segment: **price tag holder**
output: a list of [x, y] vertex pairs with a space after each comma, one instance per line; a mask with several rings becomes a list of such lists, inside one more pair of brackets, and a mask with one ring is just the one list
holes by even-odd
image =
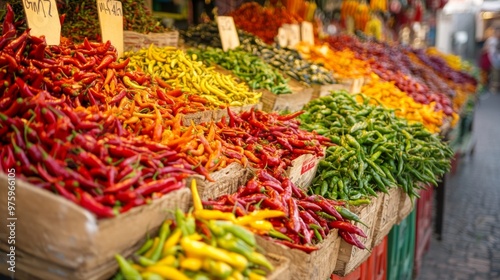
[[288, 32], [288, 47], [291, 48], [295, 48], [295, 46], [299, 43], [301, 38], [300, 29], [300, 25], [298, 24], [289, 24], [288, 26], [287, 24]]
[[58, 11], [55, 0], [45, 0], [43, 1], [27, 0], [22, 1], [26, 15], [28, 27], [31, 29], [29, 34], [36, 36], [44, 36], [48, 45], [60, 45], [61, 27]]
[[120, 1], [110, 0], [97, 0], [97, 5], [98, 13], [101, 29], [101, 33], [103, 42], [110, 41], [112, 45], [116, 48], [119, 57], [124, 53], [123, 18], [123, 13], [122, 4]]
[[238, 34], [236, 29], [233, 17], [227, 16], [217, 16], [217, 23], [220, 36], [223, 49], [225, 51], [236, 48], [240, 45]]
[[309, 44], [314, 45], [314, 36], [313, 25], [311, 22], [305, 21], [301, 23], [301, 33], [302, 41], [303, 41]]
[[284, 27], [280, 27], [278, 30], [277, 40], [280, 47], [287, 47], [288, 45], [288, 36], [287, 31]]

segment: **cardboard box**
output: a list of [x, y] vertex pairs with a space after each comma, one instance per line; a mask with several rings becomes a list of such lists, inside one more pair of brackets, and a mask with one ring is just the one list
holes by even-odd
[[[309, 154], [305, 154], [300, 156], [292, 161], [292, 165], [287, 169], [286, 174], [294, 184], [300, 188], [305, 189], [310, 186], [312, 182], [315, 177], [319, 162], [324, 156], [320, 157], [313, 155]], [[323, 153], [325, 155], [326, 148]]]
[[328, 279], [335, 267], [337, 260], [338, 252], [340, 241], [337, 230], [332, 230], [322, 242], [317, 245], [319, 249], [309, 254], [297, 249], [292, 249], [283, 245], [258, 235], [256, 236], [258, 244], [265, 252], [285, 257], [290, 260], [291, 265], [289, 271], [290, 275], [287, 279], [299, 280], [308, 279]]
[[290, 278], [290, 260], [282, 256], [277, 255], [273, 254], [266, 254], [267, 259], [269, 260], [274, 267], [274, 271], [270, 273], [267, 277], [268, 280], [289, 280]]
[[210, 182], [200, 175], [194, 175], [187, 178], [188, 187], [191, 184], [191, 180], [196, 180], [199, 194], [202, 200], [207, 200], [212, 198], [216, 198], [223, 195], [235, 193], [240, 187], [245, 185], [250, 178], [252, 173], [249, 168], [245, 167], [238, 163], [232, 163], [223, 169], [209, 174], [214, 181]]
[[374, 230], [377, 219], [378, 209], [381, 207], [382, 195], [378, 197], [373, 197], [370, 204], [356, 207], [354, 207], [350, 210], [359, 216], [361, 221], [369, 227], [367, 227], [358, 223], [353, 223], [362, 229], [367, 236], [367, 238], [356, 236], [366, 247], [367, 249], [363, 250], [349, 244], [341, 238], [339, 253], [334, 273], [340, 276], [345, 276], [356, 269], [360, 265], [370, 256], [373, 242]]
[[[114, 263], [114, 254], [128, 254], [148, 234], [156, 231], [166, 217], [173, 217], [171, 209], [179, 208], [186, 212], [191, 199], [189, 188], [184, 188], [170, 193], [154, 201], [150, 204], [134, 208], [126, 213], [110, 219], [98, 219], [88, 211], [76, 204], [48, 191], [39, 188], [20, 180], [16, 180], [15, 196], [16, 238], [16, 253], [25, 251], [27, 258], [26, 266], [31, 272], [31, 264], [33, 259], [44, 260], [40, 267], [46, 270], [49, 265], [55, 268], [47, 273], [65, 276], [60, 279], [98, 279], [103, 276], [109, 275], [116, 268], [109, 264]], [[7, 192], [3, 191], [0, 194], [0, 209], [7, 209]], [[7, 245], [8, 231], [1, 231], [0, 236], [0, 243], [4, 249]], [[0, 189], [7, 190], [7, 176], [0, 172]], [[7, 221], [7, 211], [0, 211], [0, 219]]]
[[263, 110], [269, 112], [277, 112], [286, 111], [293, 112], [300, 111], [311, 99], [313, 91], [313, 87], [307, 87], [296, 81], [291, 80], [293, 81], [289, 81], [289, 85], [292, 91], [292, 94], [285, 94], [277, 95], [268, 91], [264, 91], [260, 101], [263, 103]]
[[388, 235], [393, 226], [397, 222], [398, 218], [400, 198], [400, 187], [393, 187], [388, 189], [388, 193], [380, 193], [381, 205], [379, 208], [377, 221], [374, 228], [374, 234], [372, 247], [376, 247], [378, 245], [382, 242], [386, 235]]

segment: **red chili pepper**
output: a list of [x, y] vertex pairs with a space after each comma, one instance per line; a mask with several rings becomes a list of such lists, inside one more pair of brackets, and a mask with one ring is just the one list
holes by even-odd
[[348, 232], [343, 230], [339, 230], [339, 234], [347, 243], [357, 247], [361, 249], [366, 249], [366, 246], [362, 243], [353, 235]]
[[321, 227], [327, 236], [328, 232], [329, 234], [330, 229], [327, 222], [324, 218], [320, 216], [312, 210], [311, 209], [307, 209], [307, 212], [317, 221], [318, 221]]
[[335, 228], [343, 230], [348, 232], [352, 234], [356, 234], [360, 236], [365, 238], [367, 237], [366, 235], [361, 229], [354, 225], [348, 222], [342, 221], [332, 221], [328, 223], [328, 224], [330, 228]]
[[73, 202], [78, 204], [78, 201], [75, 195], [66, 189], [64, 188], [66, 187], [61, 186], [59, 182], [54, 182], [56, 183], [52, 184], [58, 194], [67, 199]]
[[306, 211], [303, 210], [299, 212], [300, 216], [305, 223], [308, 224], [313, 224], [318, 226], [318, 230], [322, 237], [325, 238], [326, 236], [325, 232], [319, 221], [317, 220]]
[[324, 198], [318, 195], [313, 195], [306, 198], [307, 201], [315, 203], [323, 209], [323, 211], [330, 215], [334, 216], [338, 221], [345, 221], [335, 208], [336, 205], [332, 204]]
[[97, 202], [90, 194], [86, 192], [81, 189], [77, 188], [78, 189], [74, 189], [79, 196], [79, 204], [84, 208], [93, 213], [99, 218], [104, 218], [113, 217], [116, 215], [115, 214], [112, 208], [105, 206], [100, 203]]
[[[99, 71], [105, 68], [106, 67], [115, 60], [115, 57], [110, 55], [106, 55], [101, 61], [99, 65], [95, 68], [95, 71]], [[98, 51], [99, 53], [99, 50]]]
[[323, 209], [318, 205], [304, 200], [300, 200], [297, 202], [298, 206], [302, 207], [305, 210], [320, 211]]
[[99, 203], [110, 206], [115, 206], [117, 200], [115, 196], [110, 194], [106, 194], [108, 195], [99, 196], [95, 197], [95, 200]]
[[261, 185], [270, 187], [272, 188], [281, 194], [282, 192], [283, 194], [284, 190], [281, 184], [282, 183], [278, 183], [271, 181], [264, 181], [260, 183], [262, 184]]
[[10, 32], [15, 31], [14, 18], [14, 12], [10, 4], [8, 2], [6, 5], [6, 12], [2, 28], [3, 37], [7, 37], [7, 34], [12, 33]]
[[310, 246], [295, 244], [288, 241], [282, 240], [273, 239], [274, 242], [283, 244], [284, 245], [288, 247], [293, 249], [297, 249], [302, 251], [306, 253], [310, 253], [317, 250], [319, 248]]
[[292, 229], [299, 234], [301, 226], [299, 220], [300, 219], [299, 212], [296, 202], [294, 199], [290, 198], [287, 202], [289, 209], [289, 219], [288, 223], [289, 223], [291, 229]]
[[301, 110], [290, 114], [284, 115], [279, 115], [277, 118], [278, 120], [283, 121], [287, 121], [293, 119], [297, 117], [305, 112], [304, 110]]
[[138, 170], [131, 171], [133, 172], [126, 177], [129, 177], [116, 184], [112, 186], [105, 189], [103, 193], [115, 193], [126, 189], [131, 187], [136, 183], [138, 182], [142, 174], [143, 173], [139, 170]]
[[176, 181], [176, 179], [172, 177], [168, 178], [166, 178], [152, 181], [148, 183], [144, 184], [139, 187], [135, 189], [135, 191], [138, 195], [145, 196], [155, 192], [160, 192], [164, 189], [169, 187], [167, 186], [173, 185]]
[[116, 69], [123, 69], [127, 66], [130, 61], [130, 59], [128, 56], [127, 58], [119, 63], [115, 62], [111, 62], [108, 66], [109, 68]]
[[134, 151], [128, 148], [121, 146], [110, 145], [108, 148], [108, 150], [111, 156], [121, 158], [126, 157], [124, 158], [129, 158], [137, 155], [137, 152]]
[[21, 97], [26, 98], [33, 97], [34, 95], [31, 91], [27, 84], [19, 77], [16, 77], [16, 83], [19, 87], [19, 89], [21, 93]]
[[29, 35], [29, 31], [27, 30], [25, 30], [22, 34], [13, 40], [8, 44], [4, 47], [4, 51], [7, 50], [15, 50], [25, 41], [26, 41]]
[[119, 103], [125, 96], [127, 94], [127, 90], [126, 89], [122, 89], [119, 93], [112, 97], [112, 98], [109, 103], [111, 105], [115, 103]]

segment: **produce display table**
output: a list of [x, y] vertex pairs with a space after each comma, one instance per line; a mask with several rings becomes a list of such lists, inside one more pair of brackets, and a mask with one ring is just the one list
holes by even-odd
[[305, 19], [284, 8], [245, 4], [232, 13], [240, 46], [224, 52], [216, 22], [193, 26], [184, 32], [161, 28], [141, 1], [122, 1], [126, 52], [119, 55], [111, 41], [100, 42], [95, 2], [58, 2], [57, 9], [66, 14], [61, 45], [48, 45], [44, 38], [33, 35], [25, 24], [21, 1], [6, 6], [0, 33], [0, 204], [0, 219], [21, 219], [14, 229], [0, 234], [0, 253], [15, 252], [16, 278], [109, 280], [130, 279], [281, 279], [399, 279], [408, 280], [417, 274], [431, 235], [432, 194], [437, 197], [435, 231], [441, 240], [447, 173], [457, 169], [451, 157], [474, 152], [472, 128], [474, 112], [473, 95], [478, 83], [461, 60], [431, 49], [416, 49], [343, 34], [320, 39], [314, 37], [318, 30], [314, 26], [313, 41], [283, 48], [274, 41], [280, 29]]

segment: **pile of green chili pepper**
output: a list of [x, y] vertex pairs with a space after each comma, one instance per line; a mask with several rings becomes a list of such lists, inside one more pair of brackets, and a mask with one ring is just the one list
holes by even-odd
[[394, 111], [380, 106], [368, 105], [369, 98], [361, 95], [355, 97], [344, 91], [338, 91], [329, 96], [314, 100], [305, 106], [306, 112], [299, 117], [302, 122], [301, 128], [329, 137], [337, 146], [328, 147], [326, 151], [326, 158], [319, 163], [317, 175], [312, 184], [309, 191], [331, 198], [347, 200], [357, 200], [376, 196], [376, 191], [387, 192], [388, 187], [401, 187], [412, 197], [418, 196], [417, 191], [420, 183], [437, 185], [436, 179], [448, 172], [453, 152], [438, 136], [427, 131], [421, 123], [409, 124], [406, 120], [395, 117]]
[[[331, 72], [321, 65], [302, 59], [301, 55], [297, 51], [289, 49], [275, 47], [266, 44], [260, 39], [244, 31], [238, 30], [238, 34], [240, 41], [241, 48], [246, 51], [263, 59], [265, 62], [278, 69], [286, 76], [309, 85], [317, 84], [320, 85], [335, 83]], [[206, 23], [190, 28], [185, 32], [181, 33], [187, 44], [196, 46], [200, 45], [205, 46], [209, 46], [221, 48], [221, 44], [216, 23]]]
[[252, 89], [266, 89], [276, 94], [286, 94], [291, 92], [286, 79], [275, 69], [266, 63], [258, 57], [251, 54], [240, 49], [232, 50], [225, 52], [219, 48], [212, 48], [210, 47], [202, 50], [198, 49], [192, 49], [188, 51], [188, 53], [195, 54], [202, 60], [210, 65], [218, 64], [224, 68], [232, 71], [237, 76], [245, 80]]

